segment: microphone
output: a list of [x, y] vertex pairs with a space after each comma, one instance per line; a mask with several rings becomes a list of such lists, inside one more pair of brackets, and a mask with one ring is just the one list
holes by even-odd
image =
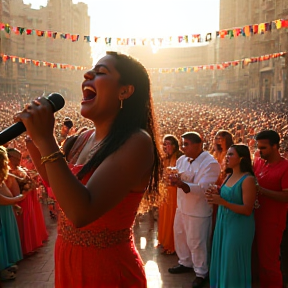
[[[26, 129], [25, 125], [21, 122], [17, 122], [0, 132], [0, 145], [2, 145], [8, 142], [22, 134], [22, 133], [26, 131]], [[65, 104], [65, 101], [62, 95], [58, 93], [52, 93], [47, 97], [46, 98], [51, 105], [53, 110], [53, 112], [55, 112], [63, 108]]]

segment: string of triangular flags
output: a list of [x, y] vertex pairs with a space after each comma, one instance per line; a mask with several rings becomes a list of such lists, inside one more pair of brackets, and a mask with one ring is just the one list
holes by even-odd
[[[279, 19], [258, 24], [248, 25], [241, 27], [237, 27], [219, 30], [214, 33], [210, 32], [204, 35], [198, 34], [165, 37], [159, 38], [135, 38], [107, 37], [89, 36], [85, 35], [82, 37], [83, 41], [88, 42], [103, 43], [109, 46], [114, 45], [127, 45], [131, 46], [142, 45], [149, 45], [162, 46], [174, 44], [188, 44], [208, 42], [211, 41], [214, 36], [221, 39], [226, 38], [235, 38], [241, 36], [250, 37], [256, 34], [262, 34], [283, 28], [288, 28], [288, 19]], [[55, 31], [34, 29], [16, 26], [10, 26], [9, 24], [0, 22], [0, 31], [4, 31], [9, 35], [12, 31], [17, 35], [36, 35], [39, 37], [44, 37], [48, 38], [70, 40], [73, 42], [79, 41], [81, 35], [77, 34], [65, 33]]]
[[[148, 68], [147, 70], [152, 73], [179, 73], [184, 72], [188, 73], [193, 72], [197, 72], [201, 70], [223, 70], [230, 67], [234, 67], [239, 65], [243, 68], [251, 63], [255, 63], [283, 57], [288, 53], [286, 50], [285, 52], [281, 52], [259, 56], [258, 57], [244, 58], [240, 60], [236, 60], [224, 62], [219, 64], [210, 64], [204, 65], [192, 66], [173, 68]], [[73, 70], [86, 70], [89, 68], [82, 66], [78, 66], [67, 64], [53, 63], [44, 61], [28, 59], [23, 57], [13, 56], [8, 55], [4, 54], [0, 54], [0, 62], [12, 61], [13, 63], [32, 64], [38, 67], [47, 67], [60, 69]]]
[[2, 62], [11, 61], [14, 63], [30, 64], [31, 65], [33, 64], [38, 67], [47, 67], [60, 69], [73, 70], [87, 70], [88, 68], [83, 66], [79, 66], [67, 64], [55, 63], [48, 62], [46, 61], [34, 60], [23, 57], [14, 56], [8, 55], [2, 53], [1, 55], [0, 53], [0, 63]]
[[275, 59], [280, 57], [284, 57], [287, 53], [287, 51], [283, 52], [281, 52], [259, 56], [258, 57], [244, 58], [240, 60], [236, 60], [225, 62], [218, 64], [210, 64], [206, 65], [190, 66], [186, 67], [170, 68], [156, 68], [146, 69], [150, 72], [155, 73], [179, 73], [184, 72], [188, 73], [193, 72], [197, 72], [203, 70], [223, 70], [230, 67], [235, 67], [239, 65], [243, 68], [248, 65], [254, 63], [265, 61], [272, 59]]

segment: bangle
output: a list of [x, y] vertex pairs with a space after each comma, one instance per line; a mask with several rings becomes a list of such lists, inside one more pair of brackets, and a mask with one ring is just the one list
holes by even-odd
[[47, 162], [53, 162], [60, 158], [65, 157], [63, 153], [59, 150], [47, 156], [45, 156], [41, 157], [41, 165]]

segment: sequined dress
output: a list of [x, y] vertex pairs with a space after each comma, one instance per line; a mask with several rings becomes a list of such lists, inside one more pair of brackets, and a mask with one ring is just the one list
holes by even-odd
[[[132, 231], [132, 227], [138, 206], [142, 198], [143, 193], [129, 193], [124, 200], [111, 210], [97, 220], [86, 226], [81, 228], [76, 228], [67, 218], [64, 213], [60, 209], [58, 229], [58, 236], [55, 247], [55, 287], [58, 288], [103, 288], [114, 288], [118, 287], [129, 288], [136, 288], [146, 287], [146, 279], [142, 261], [135, 246]], [[71, 169], [74, 174], [78, 172], [82, 166], [80, 165], [74, 165]], [[89, 176], [83, 179], [83, 184], [87, 183]]]

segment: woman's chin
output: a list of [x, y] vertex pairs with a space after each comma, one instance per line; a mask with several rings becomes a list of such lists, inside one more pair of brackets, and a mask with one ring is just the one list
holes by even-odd
[[93, 117], [92, 116], [93, 113], [92, 113], [91, 109], [86, 109], [86, 107], [81, 106], [80, 113], [83, 117], [88, 119], [91, 120], [92, 120]]
[[226, 168], [232, 169], [232, 168], [227, 162], [226, 164]]

